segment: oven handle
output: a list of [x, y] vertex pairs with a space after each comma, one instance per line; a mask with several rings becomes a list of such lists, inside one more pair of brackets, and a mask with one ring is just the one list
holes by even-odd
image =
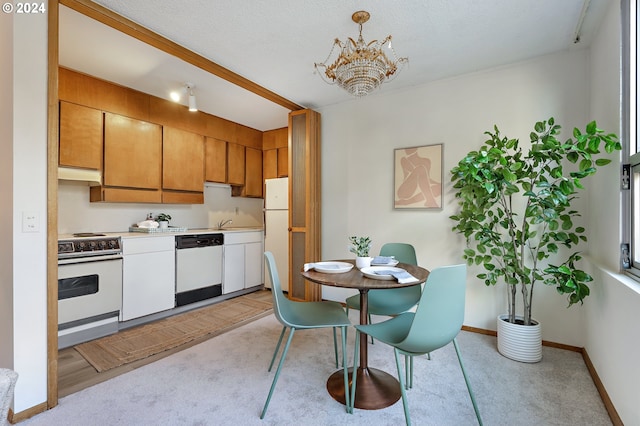
[[110, 255], [93, 256], [81, 257], [70, 258], [62, 259], [58, 259], [58, 265], [65, 265], [83, 263], [96, 262], [112, 260], [118, 260], [123, 258], [121, 254], [114, 254]]

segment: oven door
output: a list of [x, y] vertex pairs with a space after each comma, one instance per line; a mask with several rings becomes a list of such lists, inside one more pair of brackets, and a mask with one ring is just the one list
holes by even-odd
[[59, 260], [58, 271], [58, 325], [89, 319], [102, 315], [120, 311], [122, 299], [122, 258], [119, 254], [111, 256], [99, 256], [76, 259], [67, 259]]

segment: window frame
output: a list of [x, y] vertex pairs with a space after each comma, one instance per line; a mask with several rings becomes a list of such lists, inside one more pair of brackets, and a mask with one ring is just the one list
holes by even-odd
[[622, 240], [620, 260], [621, 270], [637, 279], [640, 279], [640, 148], [637, 136], [640, 120], [637, 102], [638, 94], [638, 13], [638, 0], [621, 0], [621, 22], [622, 32], [621, 36], [622, 62], [622, 116], [621, 141], [623, 146], [622, 157], [622, 164], [629, 164], [629, 176], [624, 176], [624, 171], [621, 171], [622, 184], [624, 189], [624, 180], [628, 179], [629, 189], [622, 191], [621, 201], [622, 223]]

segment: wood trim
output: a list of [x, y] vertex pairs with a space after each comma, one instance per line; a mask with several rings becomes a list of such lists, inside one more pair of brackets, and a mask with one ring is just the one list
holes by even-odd
[[624, 424], [613, 404], [591, 361], [585, 348], [582, 348], [581, 352], [585, 363], [598, 392], [605, 406], [605, 408], [614, 426], [624, 426]]
[[[600, 379], [594, 366], [591, 361], [585, 348], [542, 340], [542, 345], [544, 346], [581, 353], [586, 366], [600, 396], [607, 412], [614, 426], [625, 426], [621, 419], [604, 386]], [[482, 329], [463, 325], [461, 330], [470, 332], [492, 336], [496, 337], [498, 333], [494, 330]]]
[[[13, 424], [17, 423], [30, 418], [47, 410], [48, 408], [47, 403], [42, 403], [35, 406], [22, 411], [17, 413], [10, 411], [9, 416], [9, 421]], [[49, 0], [50, 2], [53, 0]]]
[[61, 4], [152, 46], [202, 69], [227, 81], [290, 110], [299, 110], [303, 107], [241, 76], [195, 53], [148, 29], [89, 0], [59, 0]]
[[[58, 221], [58, 181], [57, 177], [58, 159], [59, 116], [58, 99], [58, 73], [59, 51], [58, 45], [59, 27], [58, 0], [48, 0], [48, 84], [47, 159], [48, 168], [47, 175], [47, 397], [46, 408], [54, 408], [58, 403], [58, 335], [57, 331], [58, 319], [58, 282], [57, 259]], [[38, 406], [31, 409], [40, 411], [42, 407]]]

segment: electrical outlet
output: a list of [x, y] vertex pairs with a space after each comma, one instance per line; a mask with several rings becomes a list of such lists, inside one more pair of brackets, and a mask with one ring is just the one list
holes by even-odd
[[22, 217], [22, 233], [33, 232], [39, 232], [39, 214], [32, 212], [23, 212]]

